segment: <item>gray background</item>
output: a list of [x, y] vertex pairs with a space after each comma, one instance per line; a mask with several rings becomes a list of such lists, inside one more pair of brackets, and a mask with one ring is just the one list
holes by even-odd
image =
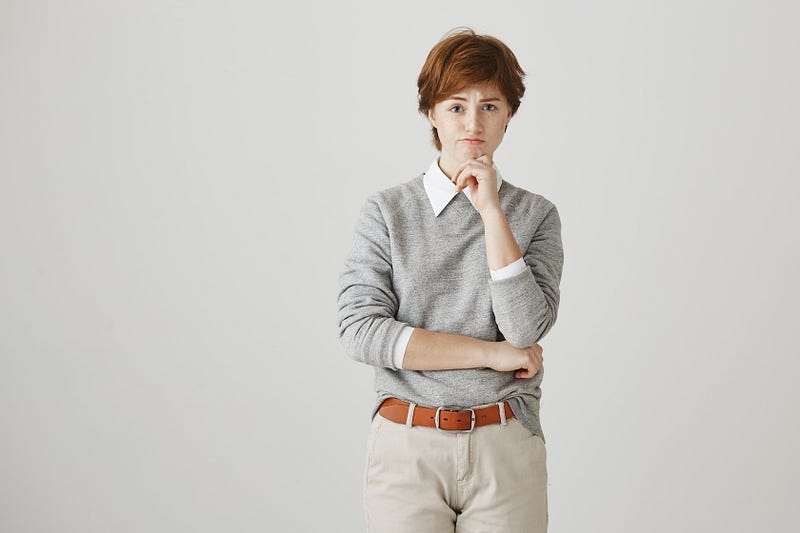
[[337, 278], [350, 245], [357, 212], [367, 194], [419, 175], [435, 157], [425, 120], [416, 112], [416, 77], [428, 51], [447, 30], [463, 24], [509, 43], [527, 72], [527, 94], [495, 159], [507, 180], [551, 198], [562, 214], [565, 261], [559, 322], [542, 342], [547, 370], [541, 415], [548, 442], [550, 532], [785, 532], [798, 530], [798, 379], [798, 221], [800, 10], [794, 2], [745, 1], [453, 3], [305, 2], [292, 7], [261, 2], [5, 2], [0, 3], [0, 432], [0, 529], [5, 532], [362, 531], [362, 474], [372, 401], [372, 369], [347, 359], [338, 341], [336, 317]]

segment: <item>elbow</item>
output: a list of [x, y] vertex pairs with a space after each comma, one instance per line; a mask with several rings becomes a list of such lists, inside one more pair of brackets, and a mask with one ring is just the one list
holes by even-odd
[[548, 307], [546, 310], [533, 318], [515, 327], [513, 326], [501, 330], [508, 343], [517, 348], [522, 348], [532, 346], [541, 340], [550, 330], [555, 323], [557, 316], [556, 309]]
[[396, 338], [395, 330], [399, 330], [404, 325], [388, 317], [374, 315], [363, 317], [358, 320], [350, 322], [346, 321], [340, 322], [339, 331], [340, 341], [348, 358], [357, 362], [374, 366], [393, 368], [392, 353], [390, 347], [391, 339]]
[[539, 330], [530, 329], [519, 333], [505, 336], [507, 341], [513, 346], [520, 349], [534, 345], [544, 336], [537, 331]]
[[369, 364], [366, 356], [364, 348], [368, 343], [366, 337], [368, 336], [364, 330], [364, 321], [344, 326], [340, 325], [339, 332], [340, 343], [344, 349], [345, 355], [351, 360], [361, 363]]

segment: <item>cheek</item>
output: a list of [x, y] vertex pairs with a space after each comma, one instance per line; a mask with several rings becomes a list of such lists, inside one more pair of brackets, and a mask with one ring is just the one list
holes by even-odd
[[497, 122], [495, 131], [496, 135], [495, 135], [497, 139], [502, 139], [505, 133], [506, 123], [505, 121], [502, 121], [498, 123]]
[[452, 126], [446, 123], [442, 124], [441, 123], [438, 129], [438, 130], [440, 137], [446, 138], [448, 139], [452, 137], [453, 135], [453, 130]]

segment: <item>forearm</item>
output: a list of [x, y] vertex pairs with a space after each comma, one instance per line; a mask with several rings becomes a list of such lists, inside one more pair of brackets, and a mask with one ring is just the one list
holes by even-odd
[[488, 267], [493, 270], [498, 270], [521, 258], [522, 254], [518, 244], [515, 239], [504, 213], [501, 209], [492, 209], [486, 211], [481, 215], [484, 223], [485, 241], [485, 245], [487, 257]]
[[417, 327], [413, 331], [407, 345], [403, 362], [403, 368], [413, 370], [435, 370], [481, 368], [488, 367], [493, 342], [462, 335], [436, 332]]
[[[558, 211], [552, 203], [546, 202], [541, 207], [541, 211], [532, 206], [529, 210], [532, 214], [544, 213], [542, 219], [538, 222], [536, 231], [527, 244], [523, 244], [525, 268], [504, 279], [493, 279], [489, 281], [494, 317], [500, 331], [505, 339], [516, 348], [534, 345], [550, 330], [556, 319], [559, 301], [559, 285], [563, 263], [563, 249], [561, 241], [561, 225]], [[504, 222], [498, 214], [484, 214], [487, 236], [486, 247], [490, 262], [495, 261], [509, 250], [510, 244], [502, 238]], [[506, 252], [502, 252], [504, 246], [498, 242], [505, 243]], [[519, 260], [512, 264], [519, 265]]]

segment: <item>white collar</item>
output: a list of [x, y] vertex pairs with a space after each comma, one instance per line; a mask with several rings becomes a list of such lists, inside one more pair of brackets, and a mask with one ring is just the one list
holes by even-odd
[[[438, 166], [438, 156], [433, 162], [425, 173], [423, 179], [423, 184], [430, 201], [435, 216], [438, 216], [442, 211], [456, 195], [456, 186], [444, 173]], [[502, 184], [502, 178], [499, 169], [493, 164], [495, 170], [497, 175], [497, 190], [499, 190]], [[466, 187], [461, 191], [466, 195], [470, 202], [474, 206], [471, 197], [470, 188]]]

